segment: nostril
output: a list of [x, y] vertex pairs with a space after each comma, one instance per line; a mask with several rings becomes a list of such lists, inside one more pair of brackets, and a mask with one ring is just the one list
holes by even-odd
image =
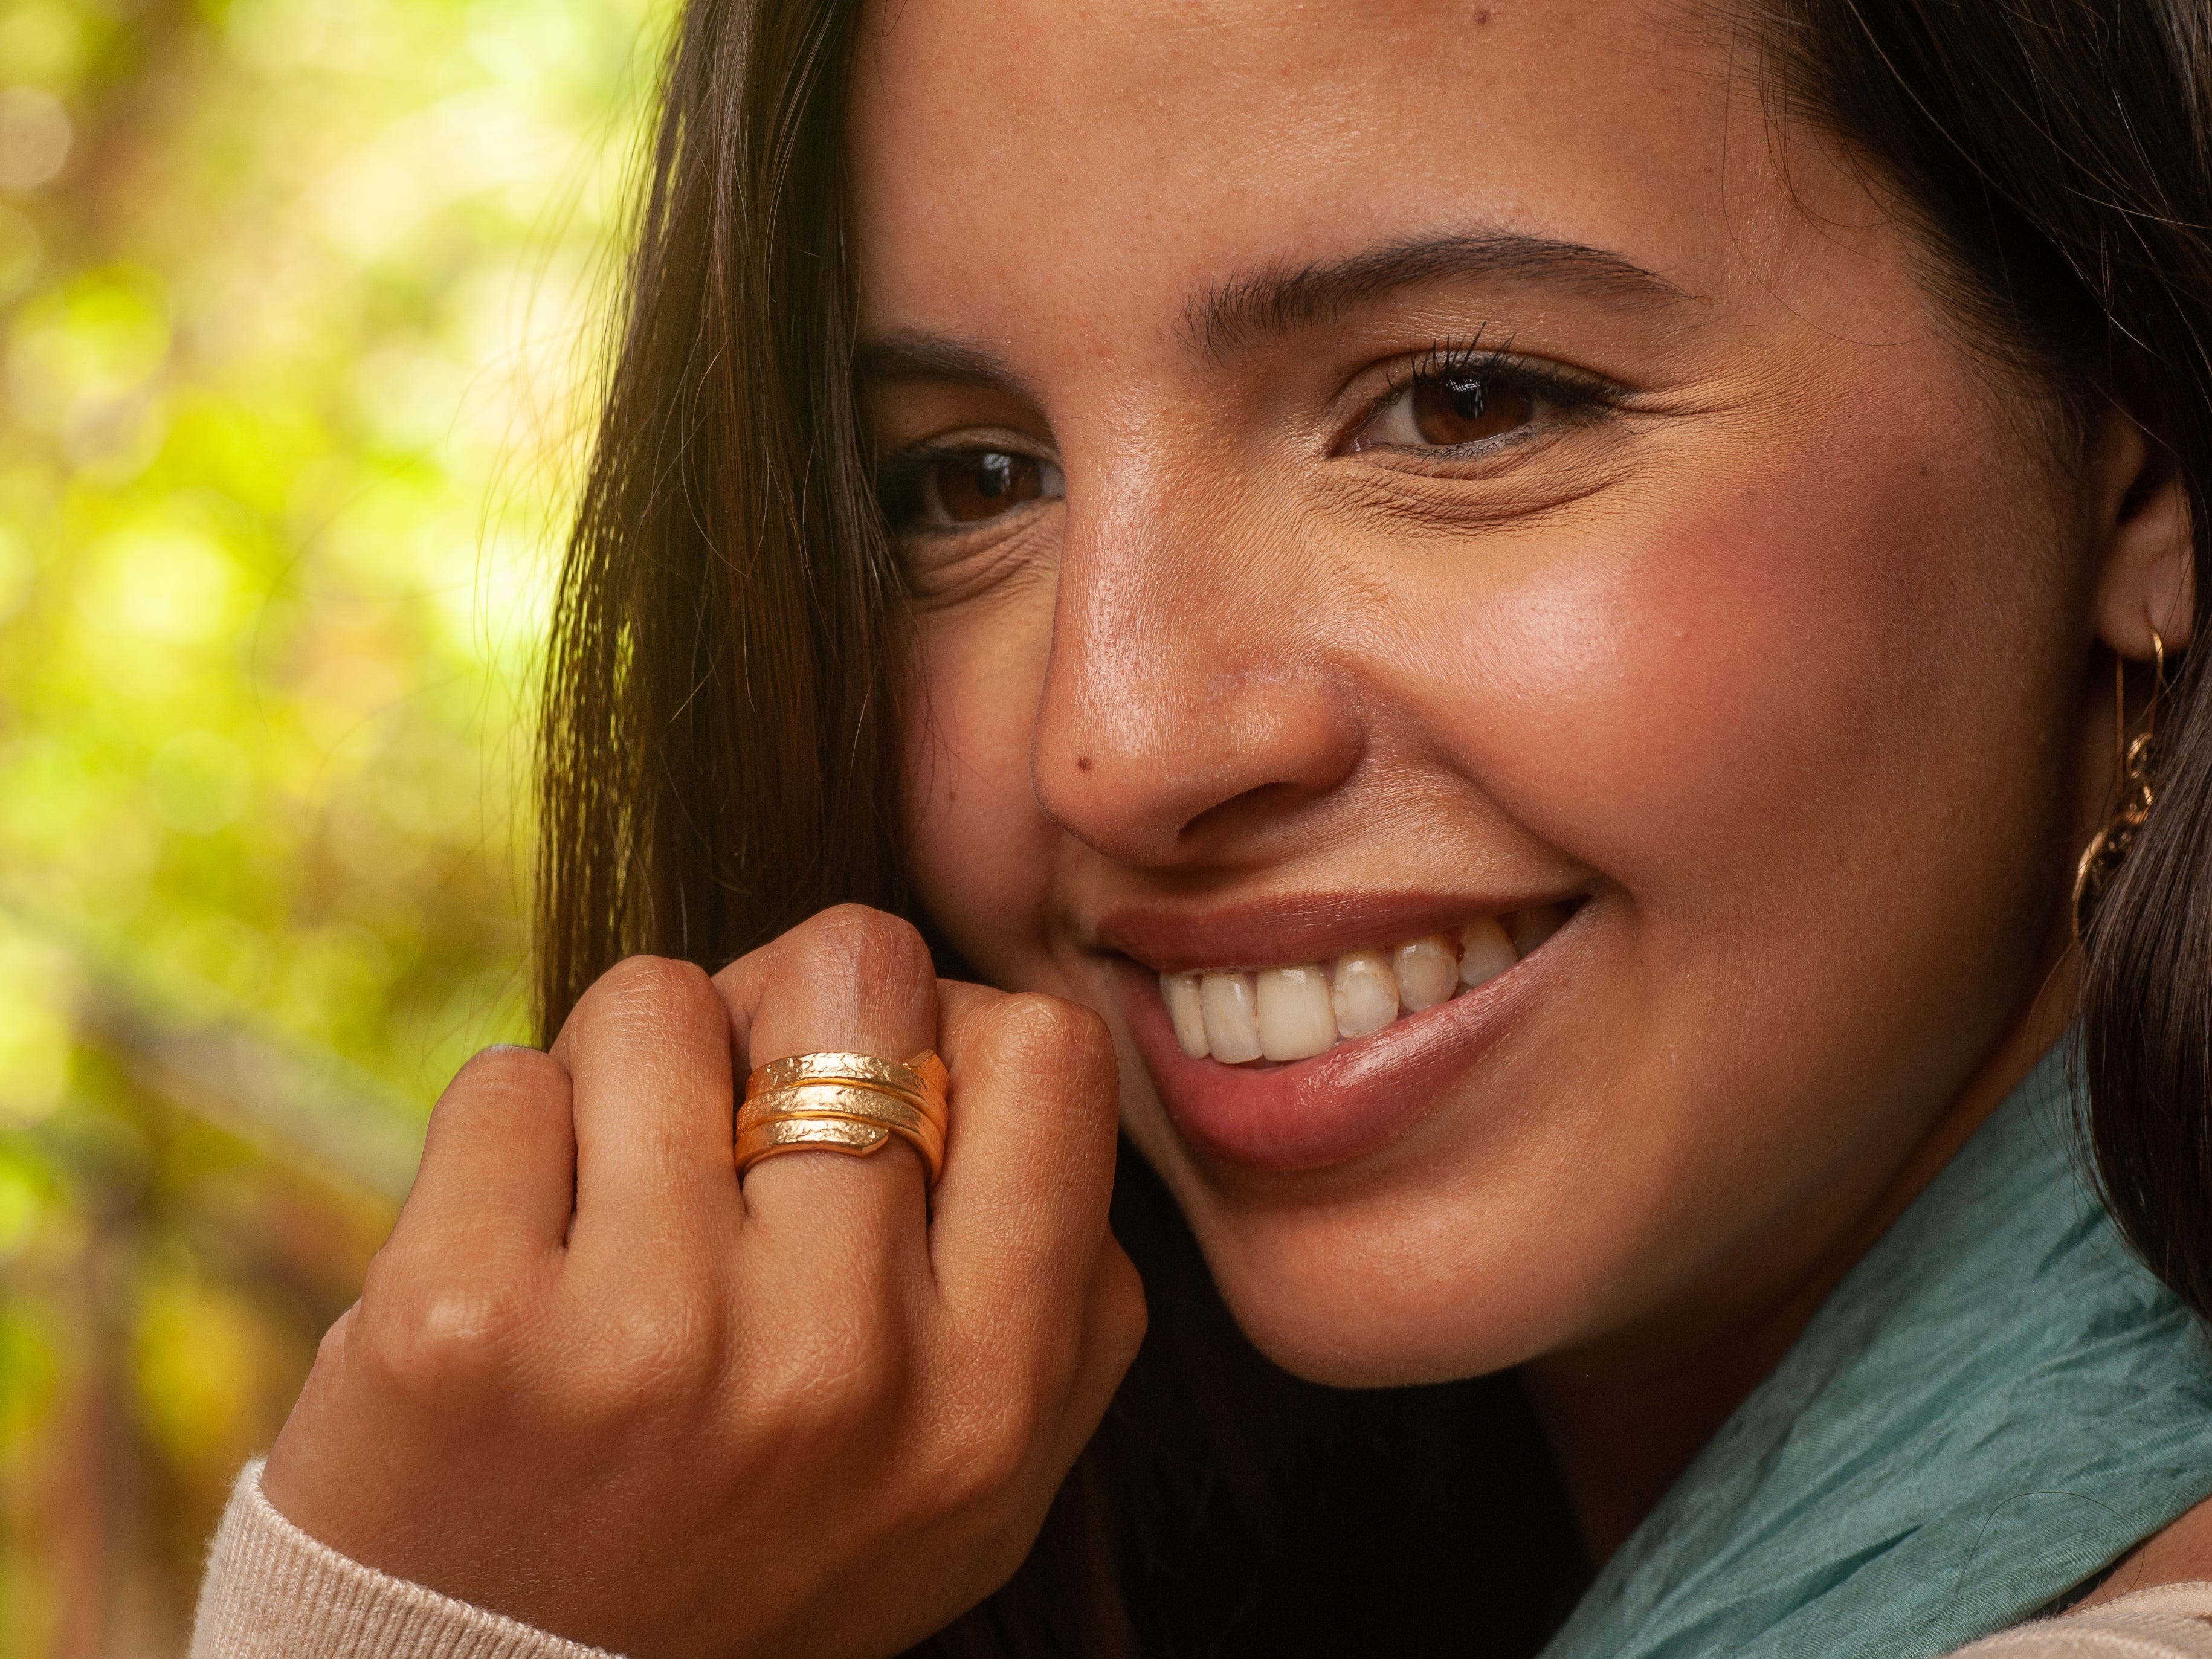
[[1218, 803], [1187, 820], [1178, 837], [1184, 841], [1206, 837], [1232, 827], [1286, 813], [1313, 792], [1302, 786], [1284, 781], [1257, 786]]
[[1060, 671], [1072, 659], [1056, 647], [1031, 737], [1030, 782], [1037, 805], [1062, 831], [1119, 863], [1164, 866], [1255, 852], [1248, 837], [1268, 844], [1352, 776], [1364, 751], [1364, 728], [1334, 683], [1160, 671], [1146, 693], [1107, 704], [1103, 692]]

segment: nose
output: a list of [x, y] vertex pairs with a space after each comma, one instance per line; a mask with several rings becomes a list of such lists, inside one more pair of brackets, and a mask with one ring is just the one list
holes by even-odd
[[1365, 748], [1352, 681], [1328, 641], [1326, 586], [1294, 526], [1256, 503], [1199, 514], [1170, 504], [1176, 492], [1100, 480], [1080, 492], [1071, 477], [1051, 647], [1030, 756], [1034, 788], [1043, 810], [1067, 832], [1107, 857], [1133, 866], [1172, 867], [1259, 857], [1342, 787], [1357, 769]]

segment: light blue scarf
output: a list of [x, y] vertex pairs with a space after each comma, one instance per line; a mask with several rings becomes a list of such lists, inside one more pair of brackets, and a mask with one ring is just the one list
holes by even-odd
[[2212, 1492], [2212, 1349], [2185, 1309], [2137, 1262], [2082, 1176], [2063, 1045], [2039, 1066], [1836, 1289], [1774, 1373], [1743, 1404], [1601, 1574], [1542, 1659], [1908, 1659], [1936, 1655], [2043, 1611]]

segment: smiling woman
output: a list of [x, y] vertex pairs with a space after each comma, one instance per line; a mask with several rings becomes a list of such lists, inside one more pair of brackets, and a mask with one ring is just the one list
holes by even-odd
[[210, 1571], [200, 1638], [209, 1653], [890, 1653], [1937, 1656], [1999, 1632], [1992, 1653], [2212, 1653], [2212, 744], [2197, 634], [2212, 476], [2212, 29], [2179, 0], [1772, 0], [1769, 5], [1382, 5], [698, 3], [679, 35], [600, 441], [558, 614], [546, 734], [541, 974], [548, 1049], [480, 1056], [441, 1100], [409, 1208], [267, 1462], [244, 1474]]

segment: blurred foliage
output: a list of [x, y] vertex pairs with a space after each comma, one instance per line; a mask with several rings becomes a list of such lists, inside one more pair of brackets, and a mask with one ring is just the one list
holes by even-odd
[[665, 0], [0, 0], [0, 1653], [69, 1656], [178, 1652], [204, 1542], [240, 1462], [272, 1437], [326, 1322], [349, 1300], [392, 1212], [391, 1164], [348, 1154], [361, 1136], [293, 1136], [267, 1100], [304, 1096], [406, 1138], [458, 1060], [484, 1041], [524, 1034], [522, 793], [532, 675], [596, 349], [592, 306], [607, 276]]

